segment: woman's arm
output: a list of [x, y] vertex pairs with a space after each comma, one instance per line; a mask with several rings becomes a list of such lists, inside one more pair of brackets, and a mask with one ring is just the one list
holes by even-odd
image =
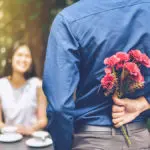
[[37, 118], [37, 122], [30, 127], [25, 127], [21, 125], [17, 125], [18, 130], [17, 131], [17, 132], [22, 134], [25, 135], [30, 135], [35, 131], [40, 130], [45, 128], [47, 124], [46, 109], [47, 105], [47, 101], [45, 96], [41, 87], [38, 87], [37, 90], [37, 114], [36, 112]]
[[35, 130], [39, 130], [45, 128], [47, 124], [47, 118], [46, 113], [47, 101], [45, 96], [41, 87], [39, 88], [37, 88], [37, 104], [38, 102], [37, 108], [38, 106], [37, 111], [37, 117], [38, 119], [37, 122], [31, 127]]
[[19, 126], [18, 124], [17, 128], [18, 126], [18, 130], [17, 132], [22, 134], [25, 135], [30, 135], [35, 131], [43, 129], [46, 127], [47, 123], [46, 111], [47, 103], [46, 98], [41, 87], [39, 88], [37, 88], [37, 122], [30, 127], [25, 127], [21, 125]]

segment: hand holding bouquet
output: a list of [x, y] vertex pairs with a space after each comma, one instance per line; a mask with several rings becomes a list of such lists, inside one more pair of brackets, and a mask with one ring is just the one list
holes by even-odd
[[[101, 84], [104, 90], [104, 93], [106, 96], [113, 95], [117, 96], [119, 98], [123, 98], [127, 94], [135, 92], [135, 91], [144, 87], [144, 78], [141, 72], [141, 67], [144, 66], [148, 68], [150, 68], [150, 60], [148, 56], [140, 52], [140, 50], [132, 50], [128, 52], [130, 53], [120, 52], [119, 52], [112, 56], [104, 60], [104, 64], [108, 66], [105, 68], [105, 72], [106, 74], [101, 80]], [[131, 142], [129, 138], [123, 125], [121, 127], [122, 133], [123, 133], [128, 144], [129, 146], [131, 143]]]

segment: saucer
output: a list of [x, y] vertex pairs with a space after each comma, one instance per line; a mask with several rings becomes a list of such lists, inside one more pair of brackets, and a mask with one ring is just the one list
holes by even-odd
[[8, 133], [10, 134], [6, 133], [8, 134], [0, 134], [0, 142], [6, 142], [6, 143], [19, 141], [24, 137], [20, 134], [18, 133]]
[[53, 143], [52, 140], [53, 139], [47, 138], [43, 141], [44, 140], [40, 140], [36, 138], [31, 138], [26, 141], [26, 145], [30, 147], [46, 147], [52, 144]]

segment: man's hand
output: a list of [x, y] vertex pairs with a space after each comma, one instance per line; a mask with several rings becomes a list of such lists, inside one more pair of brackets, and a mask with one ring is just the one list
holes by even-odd
[[150, 105], [144, 97], [140, 97], [136, 99], [127, 99], [129, 98], [120, 99], [115, 96], [111, 97], [113, 98], [114, 104], [112, 108], [112, 120], [114, 124], [115, 127], [118, 128], [124, 124], [128, 123], [135, 119], [139, 114], [148, 109], [150, 109]]

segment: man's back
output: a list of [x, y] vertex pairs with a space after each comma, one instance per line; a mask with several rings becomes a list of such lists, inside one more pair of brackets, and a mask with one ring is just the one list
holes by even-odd
[[[76, 108], [77, 109], [76, 118], [77, 121], [81, 120], [83, 124], [83, 122], [92, 124], [96, 122], [101, 125], [111, 125], [111, 115], [112, 99], [104, 96], [102, 88], [99, 89], [100, 80], [104, 75], [104, 59], [119, 51], [123, 51], [126, 52], [132, 49], [139, 49], [143, 52], [150, 56], [150, 43], [149, 45], [150, 37], [150, 22], [146, 21], [150, 18], [150, 2], [142, 0], [139, 1], [135, 0], [122, 0], [108, 1], [93, 0], [95, 1], [87, 0], [83, 0], [70, 7], [65, 9], [61, 14], [69, 22], [71, 30], [80, 45], [80, 77], [80, 81], [78, 85], [77, 91]], [[143, 95], [144, 90], [143, 90], [134, 95], [134, 97]], [[146, 74], [149, 72], [143, 72]], [[84, 117], [88, 117], [85, 120]]]
[[[73, 132], [73, 127], [77, 128], [84, 124], [104, 126], [112, 126], [112, 98], [104, 96], [100, 83], [101, 78], [104, 76], [104, 59], [119, 51], [127, 52], [131, 49], [139, 49], [150, 57], [150, 22], [148, 21], [150, 14], [150, 2], [145, 0], [80, 0], [79, 2], [65, 9], [57, 15], [52, 26], [49, 43], [48, 44], [44, 76], [44, 87], [45, 93], [50, 102], [48, 109], [47, 108], [49, 118], [57, 118], [57, 120], [53, 119], [53, 123], [51, 123], [51, 133], [55, 140], [56, 138], [56, 147], [61, 147], [60, 141], [63, 139], [55, 133], [56, 129], [61, 135], [65, 135], [64, 142], [69, 141], [65, 144], [64, 150], [68, 150], [67, 146], [69, 147], [71, 143], [71, 136]], [[136, 97], [147, 94], [149, 92], [150, 80], [148, 77], [150, 74], [147, 69], [143, 71], [145, 78], [145, 89], [143, 89], [131, 97]], [[76, 88], [76, 98], [75, 105], [72, 97], [73, 93]], [[141, 114], [135, 121], [141, 121], [145, 119]]]

